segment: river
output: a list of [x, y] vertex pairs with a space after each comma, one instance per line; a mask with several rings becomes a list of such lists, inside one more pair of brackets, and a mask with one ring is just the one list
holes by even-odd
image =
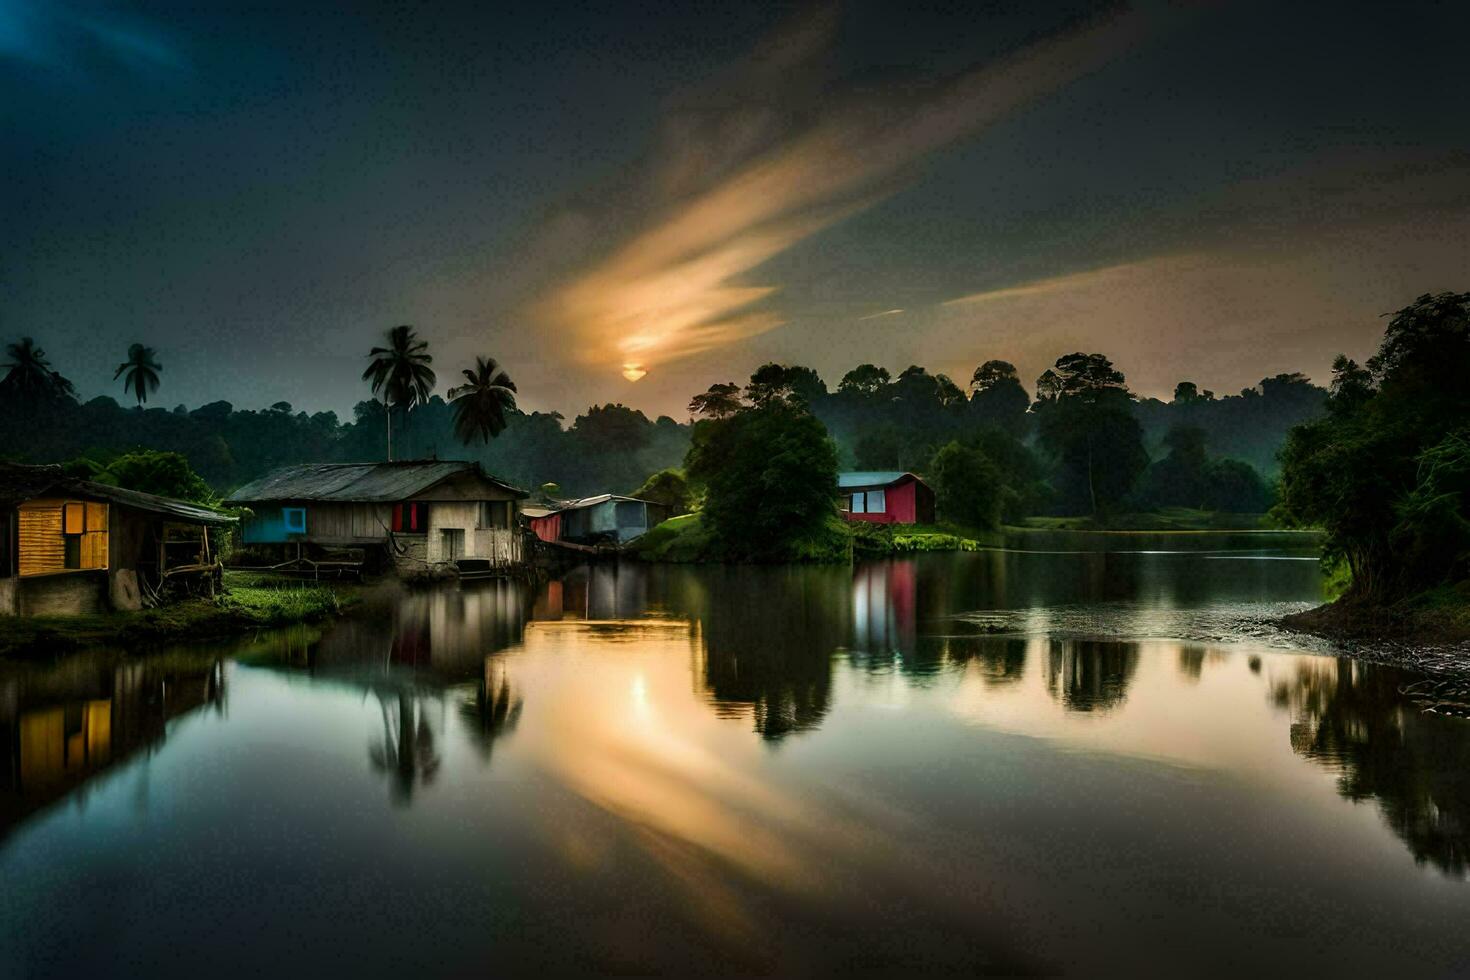
[[1309, 546], [1288, 535], [1031, 535], [1011, 551], [927, 555], [848, 568], [603, 565], [575, 569], [535, 590], [504, 582], [375, 594], [359, 613], [336, 624], [135, 657], [99, 653], [0, 669], [0, 975], [478, 974], [547, 971], [779, 972], [872, 971], [1445, 974], [1470, 970], [1470, 721], [1425, 711], [1408, 671], [1350, 660], [1266, 626], [1273, 616], [1321, 601], [1320, 573]]

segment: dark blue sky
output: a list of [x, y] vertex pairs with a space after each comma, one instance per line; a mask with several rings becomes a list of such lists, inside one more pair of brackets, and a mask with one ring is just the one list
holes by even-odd
[[1470, 60], [1463, 57], [1466, 5], [1150, 4], [1126, 11], [1022, 3], [760, 8], [742, 4], [351, 5], [101, 4], [0, 0], [0, 336], [34, 335], [85, 395], [120, 394], [111, 371], [134, 339], [156, 346], [164, 364], [162, 405], [213, 400], [346, 410], [362, 396], [362, 356], [387, 326], [410, 321], [433, 343], [443, 381], [480, 352], [507, 362], [528, 406], [574, 413], [607, 398], [675, 415], [692, 392], [776, 358], [813, 364], [832, 382], [862, 359], [900, 369], [914, 360], [964, 380], [980, 360], [1003, 356], [1032, 378], [1056, 355], [1080, 348], [1110, 353], [1140, 390], [1158, 394], [1184, 376], [1226, 392], [1286, 369], [1322, 376], [1334, 353], [1371, 350], [1386, 312], [1429, 290], [1470, 288]]

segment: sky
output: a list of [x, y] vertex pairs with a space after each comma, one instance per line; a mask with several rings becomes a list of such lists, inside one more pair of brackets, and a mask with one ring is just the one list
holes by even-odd
[[1425, 292], [1470, 289], [1470, 61], [1463, 52], [1470, 7], [1461, 3], [1144, 3], [544, 4], [82, 3], [65, 0], [0, 0], [0, 342], [32, 335], [83, 396], [126, 397], [112, 373], [133, 341], [154, 346], [164, 369], [157, 402], [350, 411], [365, 396], [365, 354], [393, 324], [410, 323], [430, 342], [442, 392], [477, 355], [497, 357], [518, 383], [522, 408], [576, 414], [608, 400], [683, 419], [690, 395], [774, 361], [812, 365], [832, 386], [856, 364], [923, 365], [964, 383], [983, 360], [1009, 359], [1028, 380], [1072, 350], [1108, 354], [1141, 394], [1167, 396], [1182, 378], [1226, 394], [1283, 371], [1325, 380], [1334, 355], [1368, 356], [1389, 314]]

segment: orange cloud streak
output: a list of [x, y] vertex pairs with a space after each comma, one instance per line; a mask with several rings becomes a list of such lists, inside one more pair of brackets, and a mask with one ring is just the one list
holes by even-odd
[[[742, 278], [781, 252], [896, 191], [908, 169], [925, 156], [1000, 119], [1022, 105], [1100, 67], [1136, 43], [1141, 25], [1137, 15], [1124, 13], [1071, 30], [954, 79], [928, 98], [850, 101], [831, 109], [822, 120], [772, 140], [758, 138], [773, 128], [763, 113], [740, 115], [731, 126], [715, 126], [714, 146], [693, 137], [658, 163], [666, 177], [648, 210], [652, 218], [598, 261], [550, 289], [535, 305], [535, 315], [558, 336], [569, 338], [582, 362], [621, 368], [632, 381], [657, 365], [757, 336], [786, 322], [777, 310], [756, 307], [778, 290], [773, 284], [745, 285]], [[808, 28], [795, 46], [808, 57], [818, 49]], [[701, 188], [698, 174], [713, 172]]]

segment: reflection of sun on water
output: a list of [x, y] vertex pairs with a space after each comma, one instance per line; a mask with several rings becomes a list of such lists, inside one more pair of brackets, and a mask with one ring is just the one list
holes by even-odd
[[[691, 627], [686, 623], [638, 621], [614, 636], [585, 628], [583, 624], [539, 623], [528, 633], [516, 676], [538, 706], [535, 721], [520, 732], [538, 763], [567, 789], [621, 822], [628, 837], [684, 891], [690, 916], [714, 933], [745, 942], [757, 936], [756, 917], [727, 876], [735, 871], [744, 881], [810, 897], [822, 894], [827, 884], [826, 865], [849, 863], [855, 855], [879, 853], [883, 842], [850, 814], [835, 814], [761, 778], [751, 767], [761, 749], [729, 736], [728, 722], [712, 715], [688, 687], [687, 658]], [[578, 868], [596, 863], [595, 850], [584, 833], [584, 843], [566, 857]], [[609, 689], [627, 692], [620, 698], [605, 697]]]

